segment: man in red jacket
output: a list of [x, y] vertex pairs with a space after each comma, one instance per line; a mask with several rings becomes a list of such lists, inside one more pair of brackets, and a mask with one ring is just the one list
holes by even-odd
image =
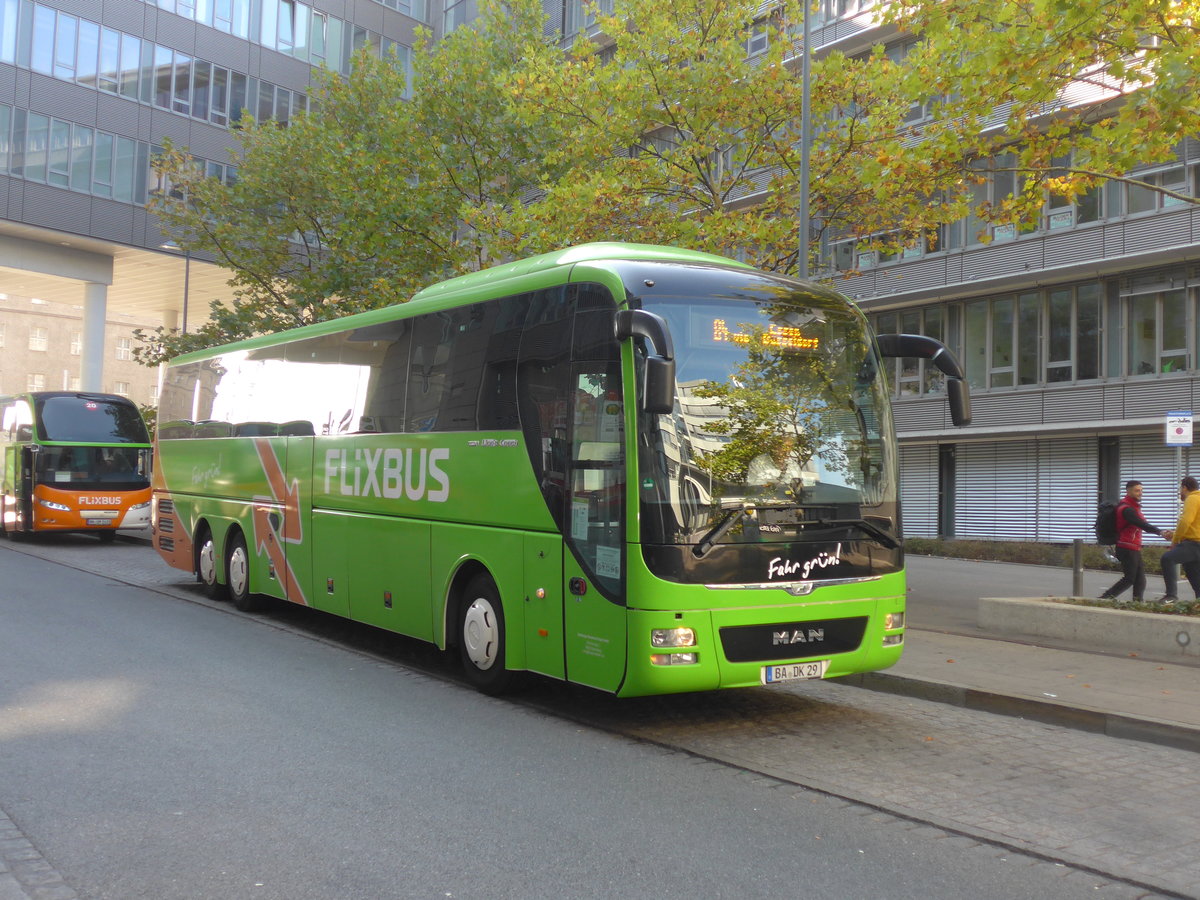
[[1142, 531], [1162, 536], [1163, 531], [1144, 520], [1140, 510], [1143, 487], [1141, 481], [1131, 480], [1126, 483], [1126, 495], [1117, 506], [1115, 514], [1117, 520], [1118, 538], [1114, 554], [1122, 565], [1123, 577], [1102, 594], [1100, 599], [1115, 600], [1126, 588], [1133, 586], [1133, 602], [1143, 602], [1146, 580], [1142, 551]]

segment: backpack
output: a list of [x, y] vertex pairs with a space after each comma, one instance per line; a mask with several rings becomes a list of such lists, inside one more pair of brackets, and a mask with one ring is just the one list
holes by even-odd
[[1105, 546], [1116, 545], [1118, 538], [1118, 528], [1116, 516], [1118, 504], [1108, 501], [1103, 501], [1099, 505], [1094, 525], [1094, 530], [1098, 544]]

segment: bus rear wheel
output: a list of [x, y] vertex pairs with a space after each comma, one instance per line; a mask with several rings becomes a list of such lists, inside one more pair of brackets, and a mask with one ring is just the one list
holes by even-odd
[[220, 583], [217, 578], [217, 548], [212, 534], [206, 528], [200, 537], [197, 557], [196, 578], [202, 584], [207, 595], [213, 600], [222, 601], [229, 599], [228, 586]]
[[243, 612], [257, 612], [263, 608], [263, 596], [251, 592], [250, 575], [250, 562], [246, 543], [241, 533], [237, 532], [229, 538], [226, 562], [226, 573], [229, 597], [234, 607]]
[[491, 577], [484, 573], [473, 577], [468, 584], [460, 605], [458, 644], [465, 674], [468, 681], [481, 692], [493, 695], [502, 693], [510, 687], [513, 673], [505, 667], [505, 623], [498, 591]]

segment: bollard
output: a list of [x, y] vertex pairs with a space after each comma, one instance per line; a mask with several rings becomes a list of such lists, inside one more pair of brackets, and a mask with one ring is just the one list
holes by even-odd
[[1083, 540], [1078, 538], [1073, 540], [1073, 562], [1072, 597], [1079, 597], [1083, 595], [1083, 588], [1082, 584], [1083, 580], [1083, 552], [1082, 554]]

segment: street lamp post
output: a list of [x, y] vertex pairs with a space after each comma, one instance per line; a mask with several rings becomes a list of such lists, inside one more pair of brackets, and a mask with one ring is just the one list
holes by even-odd
[[802, 0], [802, 74], [801, 143], [801, 157], [798, 216], [799, 220], [798, 274], [801, 279], [807, 279], [809, 275], [809, 260], [810, 223], [809, 200], [811, 124], [810, 109], [810, 10], [811, 0]]
[[188, 307], [190, 283], [190, 249], [185, 249], [184, 253], [185, 265], [184, 291], [183, 298], [182, 311], [181, 334], [187, 334], [187, 328]]

